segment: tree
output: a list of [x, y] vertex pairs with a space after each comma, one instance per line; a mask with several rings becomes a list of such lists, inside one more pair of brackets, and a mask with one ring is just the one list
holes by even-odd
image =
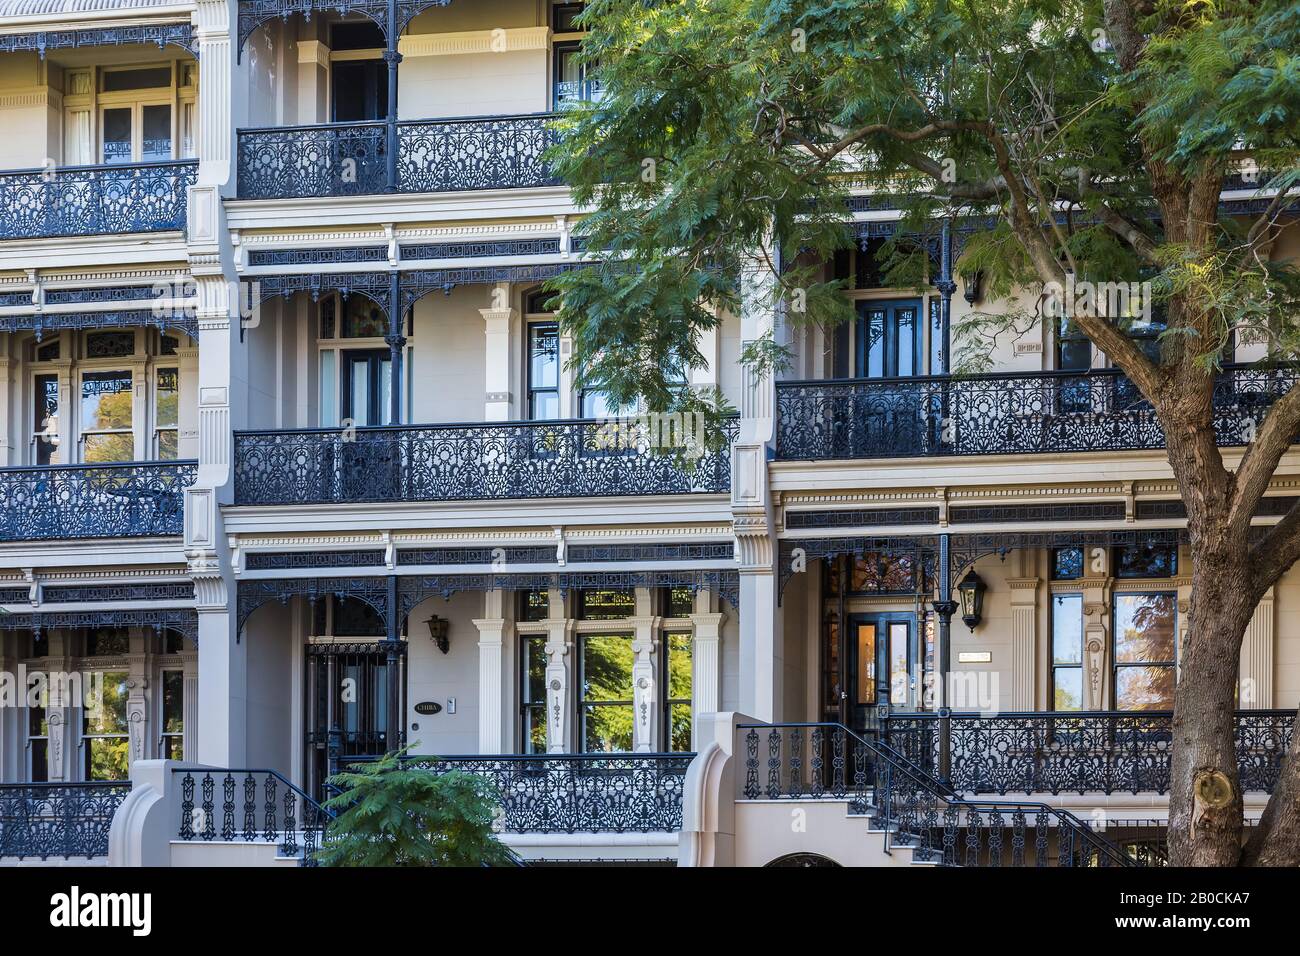
[[492, 826], [497, 800], [490, 784], [479, 776], [456, 770], [440, 773], [402, 767], [403, 751], [391, 753], [374, 763], [356, 765], [331, 777], [329, 782], [341, 790], [324, 805], [339, 815], [330, 822], [317, 859], [324, 866], [476, 866], [511, 865], [514, 856], [496, 838]]
[[[606, 262], [553, 280], [586, 378], [620, 402], [640, 394], [654, 408], [672, 404], [671, 378], [703, 361], [694, 343], [723, 310], [736, 312], [744, 270], [779, 266], [764, 303], [791, 323], [832, 323], [848, 319], [848, 304], [819, 264], [847, 243], [844, 204], [854, 180], [897, 196], [905, 218], [886, 251], [889, 285], [918, 282], [936, 222], [946, 217], [981, 221], [986, 228], [968, 244], [959, 269], [982, 272], [993, 298], [1019, 288], [1061, 289], [1071, 282], [1147, 282], [1168, 326], [1152, 350], [1133, 339], [1133, 310], [1084, 309], [1067, 317], [1134, 383], [1163, 426], [1169, 460], [1187, 509], [1194, 592], [1174, 705], [1170, 853], [1177, 865], [1300, 864], [1300, 734], [1295, 735], [1273, 798], [1245, 853], [1232, 715], [1241, 640], [1258, 599], [1300, 557], [1300, 509], [1253, 535], [1250, 521], [1284, 452], [1300, 429], [1300, 390], [1293, 388], [1272, 405], [1243, 452], [1226, 462], [1215, 440], [1214, 380], [1234, 335], [1263, 338], [1273, 360], [1294, 360], [1300, 341], [1296, 271], [1269, 259], [1269, 249], [1293, 214], [1300, 161], [1300, 9], [1289, 0], [645, 0], [589, 2], [584, 55], [599, 67], [604, 93], [599, 102], [561, 117], [557, 167], [589, 212], [581, 229]], [[1259, 179], [1262, 210], [1243, 220], [1220, 215], [1221, 184], [1243, 161], [1272, 172]], [[1009, 310], [976, 318], [956, 339], [969, 345], [1010, 329], [1023, 317]], [[771, 337], [747, 343], [742, 359], [757, 370], [779, 366], [786, 353]]]

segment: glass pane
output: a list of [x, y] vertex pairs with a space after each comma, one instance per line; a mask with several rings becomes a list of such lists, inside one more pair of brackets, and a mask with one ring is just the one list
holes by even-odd
[[546, 753], [547, 749], [545, 721], [545, 704], [531, 705], [525, 710], [524, 747], [524, 752], [532, 754]]
[[[84, 711], [84, 733], [88, 735], [125, 733], [127, 729], [126, 707], [127, 703], [127, 672], [123, 671], [92, 672], [86, 690], [87, 706]], [[99, 778], [104, 779], [121, 779], [117, 778]]]
[[48, 736], [48, 720], [45, 707], [28, 707], [28, 735], [32, 737], [44, 737]]
[[369, 363], [364, 360], [359, 361], [353, 360], [350, 364], [351, 391], [350, 396], [350, 416], [355, 424], [359, 426], [366, 426], [372, 424], [369, 420], [369, 397], [370, 393], [369, 370]]
[[559, 395], [553, 391], [544, 391], [542, 392], [534, 392], [531, 397], [531, 412], [530, 417], [535, 420], [553, 420], [559, 418]]
[[545, 638], [537, 637], [535, 638], [526, 638], [523, 643], [523, 670], [524, 674], [523, 699], [526, 704], [545, 703], [545, 671], [547, 662], [544, 648]]
[[908, 657], [908, 648], [910, 629], [906, 623], [890, 623], [889, 627], [889, 639], [891, 682], [890, 699], [891, 705], [906, 704], [908, 700], [909, 682]]
[[919, 373], [916, 366], [917, 330], [917, 310], [909, 307], [896, 310], [898, 363], [897, 376], [910, 376]]
[[32, 740], [30, 746], [30, 769], [29, 781], [38, 783], [48, 781], [48, 740]]
[[196, 157], [195, 144], [195, 117], [196, 103], [183, 103], [181, 107], [180, 122], [181, 158], [186, 159]]
[[632, 729], [633, 707], [630, 702], [625, 704], [587, 705], [584, 709], [584, 749], [588, 752], [628, 752], [632, 750]]
[[1052, 602], [1052, 644], [1053, 664], [1078, 664], [1082, 662], [1082, 638], [1083, 628], [1082, 605], [1082, 594], [1057, 595]]
[[103, 656], [124, 655], [130, 652], [128, 632], [122, 628], [103, 628], [89, 631], [86, 636], [86, 656]]
[[86, 742], [86, 779], [93, 781], [119, 781], [128, 779], [128, 740], [126, 736], [115, 736], [90, 738]]
[[174, 368], [160, 368], [157, 372], [157, 381], [155, 395], [155, 425], [159, 427], [174, 426], [178, 424], [178, 409], [179, 399], [178, 370]]
[[553, 324], [532, 324], [530, 328], [530, 373], [529, 384], [531, 389], [557, 388], [559, 381], [559, 347], [558, 326]]
[[1173, 662], [1175, 655], [1175, 627], [1176, 615], [1175, 594], [1123, 594], [1115, 596], [1115, 659], [1117, 663]]
[[132, 108], [111, 108], [103, 110], [103, 163], [128, 163], [132, 161]]
[[178, 444], [178, 431], [174, 429], [165, 429], [157, 432], [157, 442], [156, 455], [158, 459], [163, 461], [174, 460], [179, 457]]
[[559, 81], [563, 83], [576, 83], [582, 80], [582, 71], [579, 62], [577, 49], [556, 50], [558, 62], [557, 72]]
[[377, 396], [378, 407], [376, 417], [378, 424], [387, 425], [392, 422], [391, 409], [391, 390], [392, 386], [391, 359], [385, 358], [378, 361], [379, 384]]
[[33, 422], [33, 433], [36, 437], [36, 464], [43, 465], [63, 463], [59, 453], [58, 434], [59, 387], [57, 375], [40, 375], [34, 379], [35, 403]]
[[338, 408], [336, 394], [336, 351], [326, 350], [320, 353], [319, 416], [321, 427], [334, 427], [338, 425]]
[[1172, 665], [1162, 666], [1123, 666], [1116, 669], [1116, 708], [1120, 710], [1172, 710], [1175, 678], [1175, 670]]
[[1082, 667], [1060, 667], [1053, 670], [1054, 692], [1053, 709], [1060, 711], [1082, 710]]
[[128, 371], [83, 372], [81, 386], [81, 426], [83, 430], [131, 429], [132, 425], [132, 373]]
[[162, 720], [164, 733], [179, 733], [183, 731], [184, 694], [184, 676], [182, 671], [168, 670], [162, 673], [163, 693]]
[[102, 74], [102, 92], [116, 92], [133, 90], [171, 87], [171, 68], [167, 66], [158, 67], [136, 68], [117, 70], [107, 70]]
[[632, 667], [633, 655], [631, 638], [627, 636], [586, 636], [583, 640], [582, 672], [583, 676], [583, 700], [589, 702], [612, 701], [625, 701], [630, 703], [632, 699]]
[[692, 748], [692, 705], [683, 703], [670, 705], [669, 718], [670, 722], [669, 735], [669, 749], [673, 752], [689, 752]]
[[383, 338], [387, 333], [387, 322], [380, 309], [371, 300], [359, 295], [352, 295], [344, 303], [343, 338]]
[[83, 462], [89, 463], [127, 462], [134, 460], [134, 439], [130, 433], [117, 433], [113, 434], [87, 435], [83, 443]]
[[693, 637], [689, 634], [669, 634], [665, 639], [669, 663], [667, 694], [669, 700], [683, 700], [688, 701], [692, 699], [692, 667]]
[[632, 616], [635, 612], [635, 595], [632, 589], [588, 589], [580, 592], [579, 617], [584, 620], [617, 620]]
[[142, 107], [142, 124], [143, 136], [141, 160], [145, 162], [153, 162], [171, 160], [172, 154], [171, 105], [147, 105]]
[[865, 350], [867, 357], [867, 365], [866, 374], [870, 377], [880, 377], [884, 375], [885, 344], [884, 340], [885, 332], [885, 311], [878, 309], [868, 310], [867, 317], [866, 330], [867, 340], [865, 346]]
[[860, 624], [857, 628], [857, 704], [874, 704], [876, 700], [876, 629], [874, 624]]

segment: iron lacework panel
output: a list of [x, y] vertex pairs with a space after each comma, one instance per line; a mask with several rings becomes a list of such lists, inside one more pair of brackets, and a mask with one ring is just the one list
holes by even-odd
[[116, 811], [131, 789], [129, 781], [114, 782], [40, 783], [0, 784], [0, 858], [36, 859], [104, 857], [108, 852], [109, 831]]
[[165, 162], [64, 167], [0, 173], [0, 240], [130, 233], [185, 229], [187, 188], [196, 182], [197, 161], [169, 161]]
[[708, 493], [726, 493], [730, 488], [730, 445], [737, 431], [735, 419], [723, 422], [725, 444], [690, 460], [640, 447], [611, 447], [607, 422], [588, 420], [383, 427], [349, 430], [329, 429], [240, 432], [235, 435], [235, 503], [241, 505], [321, 504], [368, 502], [482, 500]]
[[36, 631], [60, 628], [139, 627], [151, 627], [158, 631], [171, 630], [193, 641], [197, 641], [197, 612], [189, 608], [136, 608], [116, 610], [108, 609], [0, 614], [0, 630], [13, 631]]
[[197, 462], [182, 461], [51, 466], [31, 466], [0, 469], [0, 541], [22, 541], [87, 538], [181, 535], [183, 528], [183, 492], [197, 476]]
[[[1119, 371], [1106, 369], [1084, 373], [1052, 372], [951, 377], [787, 382], [777, 384], [778, 422], [776, 445], [777, 459], [818, 460], [1163, 449], [1164, 435], [1152, 408]], [[1219, 445], [1245, 445], [1271, 406], [1300, 379], [1295, 367], [1232, 367], [1225, 369], [1215, 384], [1216, 434]]]
[[[1159, 711], [1131, 712], [1036, 712], [987, 715], [953, 714], [951, 718], [951, 784], [959, 793], [1165, 793], [1169, 789], [1173, 714]], [[1236, 747], [1243, 791], [1272, 792], [1293, 732], [1294, 710], [1237, 711], [1236, 718]], [[885, 740], [919, 766], [937, 768], [941, 725], [936, 714], [889, 714], [883, 721]]]
[[283, 857], [299, 857], [299, 866], [317, 866], [316, 852], [334, 815], [276, 771], [259, 769], [205, 770], [172, 769], [178, 780], [181, 798], [176, 834], [179, 839], [188, 842], [263, 842], [276, 844]]
[[683, 787], [687, 769], [695, 755], [691, 753], [576, 754], [429, 757], [411, 756], [404, 761], [406, 768], [440, 774], [455, 770], [486, 778], [495, 791], [501, 806], [500, 829], [511, 833], [675, 832], [681, 829]]
[[[397, 124], [397, 192], [414, 193], [533, 187], [559, 184], [541, 157], [555, 141], [548, 114], [408, 121]], [[379, 194], [387, 191], [388, 129], [383, 121], [242, 129], [238, 133], [238, 196], [245, 199], [276, 199]]]
[[112, 45], [154, 44], [162, 51], [169, 43], [178, 46], [197, 57], [199, 52], [199, 43], [194, 26], [188, 22], [182, 23], [126, 25], [112, 27], [47, 30], [0, 35], [0, 53], [21, 52], [36, 52], [43, 60], [47, 50]]

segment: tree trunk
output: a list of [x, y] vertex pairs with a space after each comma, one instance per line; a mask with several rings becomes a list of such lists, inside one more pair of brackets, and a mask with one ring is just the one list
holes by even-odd
[[1293, 867], [1300, 866], [1300, 715], [1298, 715], [1292, 731], [1291, 743], [1282, 766], [1278, 781], [1258, 825], [1252, 832], [1243, 855], [1243, 864], [1253, 866], [1274, 866]]

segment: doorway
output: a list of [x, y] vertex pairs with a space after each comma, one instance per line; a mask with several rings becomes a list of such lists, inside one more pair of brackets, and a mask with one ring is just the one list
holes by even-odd
[[850, 615], [846, 652], [849, 726], [856, 733], [876, 733], [879, 729], [879, 714], [882, 707], [906, 710], [915, 706], [915, 685], [914, 616], [900, 612]]

